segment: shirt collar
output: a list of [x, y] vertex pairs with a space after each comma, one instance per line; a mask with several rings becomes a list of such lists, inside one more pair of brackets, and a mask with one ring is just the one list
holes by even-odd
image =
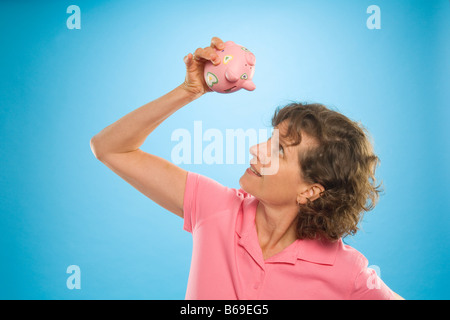
[[320, 240], [310, 239], [305, 239], [301, 240], [296, 240], [299, 242], [299, 246], [297, 254], [298, 259], [307, 261], [312, 262], [318, 264], [329, 265], [333, 265], [336, 259], [337, 253], [339, 248], [342, 244], [342, 240], [340, 239], [337, 241]]
[[[339, 247], [342, 246], [342, 239], [333, 242], [324, 240], [304, 239], [299, 239], [279, 253], [265, 260], [266, 263], [286, 263], [295, 264], [298, 259], [318, 264], [329, 265], [334, 265]], [[260, 265], [264, 263], [262, 259], [262, 254], [257, 237], [255, 222], [256, 209], [259, 201], [253, 197], [246, 197], [243, 202], [242, 212], [238, 217], [236, 231], [240, 238], [239, 242], [253, 257]]]

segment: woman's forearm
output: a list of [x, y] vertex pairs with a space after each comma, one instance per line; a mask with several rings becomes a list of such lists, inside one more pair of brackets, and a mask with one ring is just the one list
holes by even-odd
[[142, 106], [126, 115], [117, 121], [105, 128], [91, 139], [91, 147], [93, 152], [97, 158], [110, 153], [122, 153], [137, 150], [144, 142], [150, 133], [161, 123], [168, 117], [182, 107], [199, 97], [184, 89], [184, 83], [170, 92], [159, 98]]
[[195, 57], [190, 53], [183, 58], [186, 68], [186, 74], [184, 83], [165, 95], [131, 112], [104, 129], [90, 140], [91, 148], [95, 156], [99, 159], [110, 154], [125, 153], [137, 150], [142, 145], [149, 134], [164, 120], [179, 109], [204, 94], [210, 90], [204, 79], [204, 64], [209, 61], [215, 64], [220, 64], [220, 60], [215, 49], [224, 49], [224, 42], [218, 38], [214, 37], [211, 41], [211, 46], [203, 49], [199, 47], [195, 52]]

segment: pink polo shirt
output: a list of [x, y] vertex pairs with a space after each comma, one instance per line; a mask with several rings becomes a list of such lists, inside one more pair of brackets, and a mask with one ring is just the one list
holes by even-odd
[[258, 241], [255, 223], [255, 217], [258, 200], [244, 191], [226, 187], [211, 179], [189, 171], [184, 196], [184, 229], [193, 235], [193, 248], [191, 266], [186, 295], [186, 299], [229, 300], [233, 299], [262, 300], [289, 299], [393, 299], [393, 293], [376, 274], [374, 270], [367, 268], [368, 262], [363, 255], [340, 240], [335, 242], [323, 242], [315, 240], [297, 240], [281, 252], [265, 260]]

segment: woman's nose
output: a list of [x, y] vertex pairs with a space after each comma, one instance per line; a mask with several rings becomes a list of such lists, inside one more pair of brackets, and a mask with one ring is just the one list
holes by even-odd
[[251, 161], [252, 164], [254, 164], [258, 162], [258, 161], [263, 164], [266, 164], [267, 160], [270, 156], [267, 152], [267, 142], [266, 142], [255, 145], [250, 148], [250, 154], [254, 157]]
[[250, 160], [250, 164], [257, 164], [258, 162], [258, 145], [255, 145], [251, 146], [249, 151], [250, 151], [251, 156], [253, 156], [254, 157]]
[[258, 145], [252, 145], [254, 146], [250, 147], [250, 154], [255, 157], [257, 157], [258, 149]]

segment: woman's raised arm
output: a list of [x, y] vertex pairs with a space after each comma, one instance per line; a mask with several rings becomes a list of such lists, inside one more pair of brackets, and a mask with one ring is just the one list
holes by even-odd
[[104, 129], [92, 138], [90, 142], [92, 151], [96, 157], [113, 171], [145, 195], [163, 207], [183, 218], [183, 198], [187, 172], [166, 160], [157, 156], [149, 154], [139, 149], [149, 135], [155, 128], [176, 111], [209, 91], [203, 77], [204, 63], [209, 60], [216, 64], [221, 63], [214, 49], [219, 49], [223, 47], [223, 42], [218, 38], [213, 38], [210, 47], [198, 48], [193, 56], [190, 52], [184, 59], [186, 67], [186, 75], [185, 82], [167, 94], [131, 112]]

